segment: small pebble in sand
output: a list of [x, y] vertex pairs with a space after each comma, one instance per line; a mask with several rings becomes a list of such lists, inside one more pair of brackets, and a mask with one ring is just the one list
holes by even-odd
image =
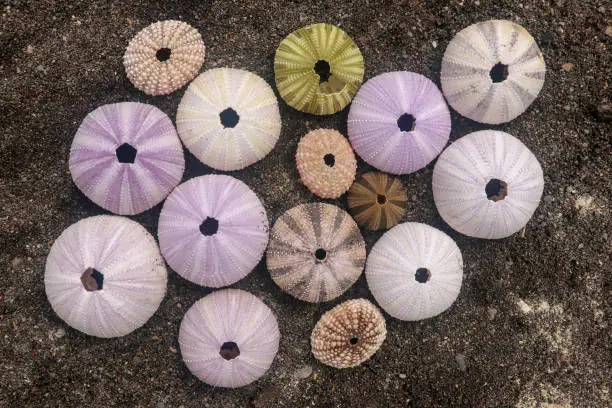
[[294, 376], [299, 379], [305, 379], [309, 377], [312, 374], [313, 370], [312, 366], [308, 365], [306, 365], [294, 371]]

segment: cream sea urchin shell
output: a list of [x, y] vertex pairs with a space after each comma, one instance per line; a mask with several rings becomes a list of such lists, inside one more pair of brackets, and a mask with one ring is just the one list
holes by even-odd
[[140, 31], [130, 42], [124, 55], [123, 60], [127, 75], [134, 86], [149, 95], [166, 95], [180, 88], [195, 77], [204, 61], [205, 53], [205, 46], [201, 36], [198, 31], [187, 23], [173, 20], [167, 20], [152, 24]]
[[434, 199], [438, 210], [443, 219], [454, 229], [468, 236], [491, 239], [504, 238], [522, 229], [531, 217], [538, 205], [542, 195], [544, 182], [542, 168], [533, 153], [518, 139], [504, 132], [492, 130], [485, 130], [471, 133], [457, 140], [444, 151], [438, 160], [434, 169], [432, 181]]
[[280, 135], [281, 123], [277, 99], [271, 87], [260, 77], [248, 71], [229, 68], [215, 68], [202, 73], [190, 84], [179, 105], [176, 119], [179, 136], [187, 148], [203, 163], [213, 168], [224, 171], [241, 169], [252, 164], [266, 156], [274, 147]]
[[383, 235], [376, 243], [369, 254], [366, 269], [366, 276], [369, 288], [381, 307], [393, 317], [403, 320], [419, 320], [436, 316], [452, 305], [460, 291], [463, 275], [463, 268], [461, 252], [455, 243], [449, 236], [438, 230], [425, 224], [409, 222], [397, 225]]
[[278, 350], [280, 335], [276, 319], [272, 312], [263, 302], [253, 295], [245, 291], [233, 289], [224, 289], [212, 293], [199, 300], [186, 313], [181, 323], [179, 335], [179, 343], [182, 356], [189, 370], [202, 381], [213, 386], [235, 388], [249, 384], [261, 377], [269, 368]]
[[142, 326], [157, 310], [165, 294], [167, 279], [166, 268], [154, 238], [140, 224], [123, 217], [102, 215], [83, 219], [64, 230], [52, 247], [46, 262], [45, 277], [45, 291], [53, 309], [68, 325], [89, 335], [105, 338], [123, 336]]
[[379, 309], [366, 299], [353, 299], [340, 304], [324, 314], [317, 323], [311, 335], [311, 346], [313, 355], [320, 361], [327, 365], [337, 368], [345, 368], [357, 366], [367, 360], [379, 349], [386, 337], [386, 329], [385, 320]]
[[317, 129], [310, 132], [301, 139], [298, 145], [296, 156], [297, 167], [302, 181], [311, 192], [323, 198], [336, 198], [345, 193], [351, 185], [355, 177], [356, 167], [356, 160], [352, 149], [346, 138], [336, 130], [328, 129]]
[[545, 74], [545, 64], [541, 51], [532, 36], [521, 26], [511, 21], [501, 20], [490, 20], [472, 25], [460, 31], [450, 42], [443, 57], [441, 69], [441, 86], [448, 103], [460, 114], [476, 121], [491, 124], [498, 124], [510, 121], [525, 111], [537, 96], [543, 86]]
[[357, 280], [363, 269], [366, 255], [365, 244], [358, 227], [348, 213], [334, 205], [322, 203], [301, 204], [289, 210], [279, 217], [272, 228], [270, 241], [267, 251], [267, 266], [273, 279], [278, 286], [300, 300], [312, 302], [322, 302], [331, 300], [341, 295]]

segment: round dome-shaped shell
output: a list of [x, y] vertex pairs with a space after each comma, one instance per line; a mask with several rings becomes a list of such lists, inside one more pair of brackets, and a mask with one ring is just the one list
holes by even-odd
[[386, 337], [386, 327], [385, 320], [379, 309], [366, 299], [353, 299], [340, 304], [324, 314], [317, 323], [311, 335], [311, 347], [313, 355], [324, 364], [337, 368], [355, 367], [367, 360], [379, 349]]
[[173, 20], [168, 20], [154, 23], [143, 29], [131, 40], [124, 55], [123, 60], [127, 75], [134, 86], [149, 95], [166, 95], [182, 87], [196, 76], [204, 61], [205, 55], [205, 46], [201, 36], [198, 31], [187, 23]]
[[78, 188], [92, 201], [103, 208], [114, 213], [124, 215], [134, 215], [149, 209], [162, 201], [181, 180], [185, 166], [183, 150], [175, 129], [169, 117], [159, 109], [151, 105], [133, 102], [124, 102], [101, 106], [89, 113], [78, 128], [70, 150], [69, 166], [72, 177]]
[[495, 239], [507, 237], [521, 230], [527, 223], [539, 204], [543, 191], [544, 182], [542, 168], [533, 153], [518, 139], [504, 132], [492, 130], [485, 130], [471, 133], [457, 140], [444, 151], [438, 160], [434, 169], [432, 180], [434, 200], [439, 213], [452, 228], [465, 235], [480, 238]]
[[319, 129], [308, 132], [299, 142], [296, 157], [296, 161], [301, 180], [311, 192], [323, 198], [337, 198], [346, 192], [354, 181], [357, 166], [354, 153], [349, 143], [343, 135], [336, 130], [328, 129]]
[[275, 79], [279, 93], [286, 103], [297, 110], [317, 115], [327, 115], [335, 113], [347, 106], [357, 91], [363, 80], [364, 70], [364, 60], [359, 48], [343, 30], [330, 24], [319, 23], [303, 27], [289, 34], [280, 44], [276, 52], [274, 63]]
[[389, 230], [376, 242], [369, 255], [366, 267], [366, 276], [369, 288], [379, 305], [392, 316], [399, 319], [411, 321], [425, 319], [438, 315], [450, 307], [459, 294], [463, 276], [463, 266], [461, 253], [457, 245], [449, 236], [438, 230], [425, 224], [408, 222], [396, 226]]
[[474, 24], [460, 31], [451, 41], [445, 51], [441, 67], [441, 86], [448, 103], [460, 114], [476, 121], [489, 124], [498, 124], [510, 121], [525, 111], [535, 99], [543, 86], [546, 68], [542, 53], [532, 36], [521, 26], [511, 21], [501, 20], [490, 20]]
[[366, 255], [365, 244], [357, 225], [347, 212], [336, 206], [324, 203], [310, 203], [297, 206], [287, 211], [279, 217], [272, 228], [270, 242], [267, 251], [267, 267], [274, 281], [280, 288], [301, 300], [311, 302], [325, 302], [338, 297], [357, 281], [364, 267]]
[[380, 172], [369, 172], [360, 176], [351, 187], [348, 192], [348, 203], [349, 211], [355, 220], [360, 226], [370, 230], [387, 229], [396, 225], [406, 213], [407, 201], [407, 197], [406, 190], [399, 179]]
[[181, 323], [179, 334], [179, 345], [183, 359], [189, 370], [202, 381], [212, 386], [232, 388], [241, 387], [251, 383], [264, 375], [271, 365], [278, 351], [280, 334], [275, 316], [269, 308], [255, 296], [245, 291], [233, 289], [224, 289], [212, 293], [197, 301], [186, 313]]
[[280, 135], [281, 122], [277, 99], [271, 87], [261, 77], [248, 71], [229, 68], [217, 68], [203, 72], [190, 84], [179, 105], [176, 120], [179, 136], [189, 151], [205, 164], [215, 169], [225, 171], [242, 169], [264, 158], [274, 147]]
[[170, 195], [164, 204], [159, 218], [158, 236], [162, 254], [171, 268], [184, 278], [199, 285], [210, 287], [220, 287], [229, 285], [241, 279], [253, 270], [262, 257], [268, 242], [269, 226], [265, 210], [257, 196], [246, 184], [230, 176], [222, 175], [206, 175], [194, 178], [178, 186]]
[[167, 271], [155, 240], [141, 225], [124, 217], [101, 215], [84, 219], [68, 227], [55, 241], [47, 258], [44, 279], [46, 295], [54, 311], [70, 326], [88, 335], [106, 338], [124, 336], [145, 324], [158, 308], [166, 292]]
[[450, 113], [441, 93], [434, 83], [422, 75], [413, 72], [399, 71], [379, 75], [367, 81], [360, 89], [352, 103], [348, 117], [348, 133], [351, 144], [358, 155], [369, 164], [378, 169], [393, 174], [405, 174], [414, 172], [424, 167], [436, 157], [444, 148], [449, 138], [451, 128]]

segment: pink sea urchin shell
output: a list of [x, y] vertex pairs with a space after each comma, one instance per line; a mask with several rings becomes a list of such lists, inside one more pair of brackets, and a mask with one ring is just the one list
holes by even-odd
[[253, 295], [242, 290], [224, 289], [212, 293], [199, 300], [187, 311], [180, 326], [179, 343], [182, 356], [189, 370], [202, 381], [213, 386], [234, 388], [247, 385], [261, 377], [269, 368], [278, 350], [280, 335], [276, 319], [272, 312], [263, 302]]

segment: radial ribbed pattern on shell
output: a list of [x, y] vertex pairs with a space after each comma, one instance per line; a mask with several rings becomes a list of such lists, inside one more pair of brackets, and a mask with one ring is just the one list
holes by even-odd
[[225, 171], [242, 169], [262, 159], [273, 149], [280, 135], [281, 123], [277, 99], [270, 86], [260, 77], [247, 71], [228, 68], [218, 68], [209, 70], [201, 74], [190, 84], [181, 101], [177, 113], [177, 128], [181, 139], [187, 148], [203, 163], [213, 168]]
[[[473, 237], [493, 239], [506, 237], [522, 229], [528, 222], [538, 205], [542, 195], [544, 182], [542, 168], [533, 153], [518, 139], [504, 132], [491, 130], [485, 130], [468, 134], [455, 142], [442, 153], [434, 169], [432, 181], [434, 199], [438, 210], [443, 219], [454, 229], [462, 233]], [[495, 180], [505, 183], [505, 197], [496, 201], [488, 197], [489, 183]]]
[[334, 205], [322, 203], [301, 204], [289, 210], [279, 217], [272, 228], [270, 242], [267, 251], [267, 267], [273, 279], [278, 286], [300, 300], [312, 302], [322, 302], [331, 300], [341, 295], [357, 280], [363, 269], [366, 255], [365, 244], [357, 225], [347, 212]]
[[302, 181], [311, 192], [323, 198], [336, 198], [345, 193], [351, 185], [355, 177], [356, 167], [356, 160], [352, 149], [345, 137], [336, 130], [328, 129], [318, 129], [310, 132], [301, 139], [298, 145], [296, 156], [297, 167]]
[[[364, 73], [364, 60], [358, 47], [346, 33], [337, 27], [329, 24], [313, 24], [299, 29], [287, 36], [280, 44], [276, 52], [274, 63], [276, 85], [281, 96], [287, 104], [300, 111], [318, 115], [325, 115], [332, 114], [341, 110], [349, 103], [362, 82]], [[322, 77], [315, 69], [316, 65], [328, 63], [324, 71], [328, 70], [329, 78]]]
[[449, 236], [438, 230], [425, 224], [417, 223], [404, 223], [396, 226], [384, 234], [376, 243], [369, 254], [366, 269], [366, 276], [369, 288], [380, 306], [393, 317], [403, 320], [419, 320], [436, 316], [451, 306], [459, 294], [463, 276], [463, 268], [461, 252], [455, 243]]
[[386, 337], [386, 329], [385, 320], [379, 309], [366, 299], [353, 299], [340, 304], [324, 314], [317, 323], [311, 335], [311, 346], [313, 355], [323, 363], [336, 368], [345, 368], [357, 366], [367, 360], [379, 349]]
[[69, 167], [74, 182], [83, 193], [96, 204], [116, 214], [131, 215], [145, 211], [162, 201], [181, 180], [185, 166], [183, 149], [172, 122], [165, 113], [151, 105], [132, 102], [125, 102], [101, 106], [88, 114], [81, 124], [74, 138], [70, 152]]
[[[165, 294], [167, 279], [166, 268], [154, 238], [139, 224], [126, 218], [116, 216], [102, 215], [84, 219], [66, 228], [54, 243], [47, 259], [44, 280], [46, 293], [53, 309], [68, 325], [89, 335], [105, 338], [123, 336], [142, 326], [157, 310]], [[83, 281], [84, 274], [87, 270], [96, 271], [102, 278], [97, 290], [87, 290]]]
[[[242, 290], [224, 289], [212, 293], [199, 300], [187, 311], [180, 326], [179, 343], [182, 356], [189, 370], [202, 381], [213, 386], [234, 388], [247, 385], [264, 375], [269, 368], [278, 350], [280, 335], [276, 319], [272, 312], [263, 302], [253, 295]], [[221, 349], [228, 343], [232, 343], [239, 352], [236, 357], [229, 359], [223, 358]]]
[[232, 177], [224, 175], [206, 175], [194, 178], [178, 186], [170, 195], [164, 204], [160, 215], [158, 233], [162, 254], [172, 269], [185, 278], [199, 285], [211, 287], [220, 287], [229, 285], [243, 278], [257, 265], [263, 255], [268, 241], [269, 225], [264, 207], [253, 191], [244, 183]]
[[460, 31], [450, 42], [443, 57], [441, 69], [441, 86], [447, 101], [460, 114], [476, 121], [491, 124], [508, 122], [524, 112], [537, 96], [543, 86], [545, 74], [545, 64], [541, 51], [532, 36], [521, 26], [511, 21], [499, 20], [491, 20], [472, 25]]
[[134, 86], [149, 95], [166, 95], [180, 88], [195, 77], [204, 61], [205, 55], [205, 46], [201, 36], [197, 30], [186, 23], [173, 20], [167, 20], [152, 24], [140, 31], [130, 42], [124, 55], [123, 60], [127, 75]]
[[424, 167], [442, 151], [449, 138], [451, 126], [449, 110], [441, 93], [433, 82], [424, 76], [411, 72], [400, 71], [381, 74], [367, 81], [360, 89], [351, 106], [348, 118], [348, 135], [355, 152], [369, 164], [378, 169], [393, 174], [404, 174], [414, 172]]

